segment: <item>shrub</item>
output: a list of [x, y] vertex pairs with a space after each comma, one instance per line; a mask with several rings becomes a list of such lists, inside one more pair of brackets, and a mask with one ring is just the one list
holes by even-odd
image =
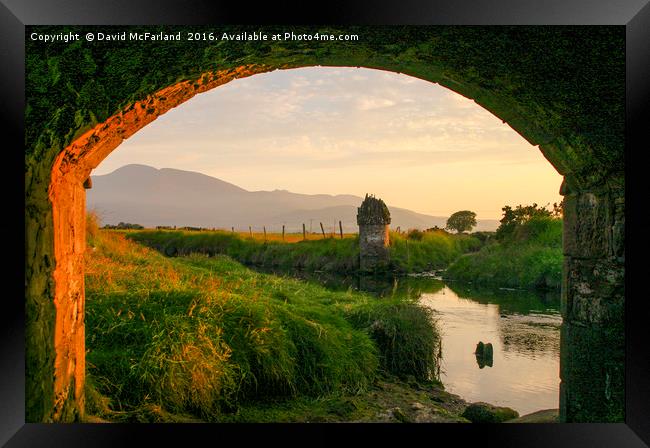
[[410, 240], [420, 241], [422, 240], [424, 236], [424, 232], [421, 231], [417, 229], [410, 229], [407, 234], [407, 238]]
[[393, 301], [387, 300], [381, 303], [361, 307], [353, 312], [350, 317], [357, 327], [366, 329], [377, 346], [379, 351], [381, 367], [388, 373], [403, 377], [413, 375], [416, 379], [425, 381], [432, 380], [439, 380], [441, 350], [439, 334], [432, 310], [413, 302]]

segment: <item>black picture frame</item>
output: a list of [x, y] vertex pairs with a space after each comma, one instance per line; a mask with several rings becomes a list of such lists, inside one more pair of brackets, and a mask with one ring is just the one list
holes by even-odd
[[[640, 256], [649, 251], [642, 232], [634, 228], [643, 224], [644, 191], [639, 156], [647, 147], [646, 133], [650, 103], [650, 5], [647, 0], [458, 0], [418, 2], [411, 0], [389, 3], [352, 3], [341, 1], [318, 3], [309, 15], [303, 14], [307, 4], [276, 2], [253, 8], [249, 3], [217, 3], [206, 0], [175, 1], [167, 0], [64, 0], [0, 0], [0, 71], [2, 90], [0, 109], [6, 130], [3, 139], [4, 167], [2, 179], [6, 184], [5, 216], [0, 222], [1, 233], [17, 247], [6, 253], [5, 285], [13, 285], [6, 292], [0, 319], [0, 446], [114, 446], [120, 444], [151, 444], [153, 440], [181, 443], [200, 443], [202, 439], [218, 444], [234, 437], [234, 443], [250, 443], [252, 438], [267, 444], [273, 437], [300, 444], [319, 442], [342, 443], [354, 435], [364, 438], [364, 443], [372, 443], [370, 439], [423, 443], [441, 443], [443, 435], [454, 440], [501, 446], [548, 446], [639, 447], [650, 445], [650, 356], [645, 298], [639, 284], [646, 270]], [[239, 425], [35, 424], [25, 424], [24, 305], [20, 292], [21, 262], [18, 253], [23, 253], [20, 238], [7, 235], [24, 235], [24, 200], [20, 166], [24, 166], [24, 158], [17, 148], [24, 147], [25, 63], [24, 26], [29, 25], [227, 24], [306, 24], [373, 25], [388, 24], [467, 25], [613, 25], [626, 27], [626, 194], [627, 198], [626, 253], [626, 420], [621, 424], [421, 425], [261, 425], [253, 424]]]

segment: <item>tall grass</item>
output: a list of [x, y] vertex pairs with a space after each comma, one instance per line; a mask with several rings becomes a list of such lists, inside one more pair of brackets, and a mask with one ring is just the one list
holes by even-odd
[[478, 250], [481, 245], [479, 240], [468, 235], [453, 235], [443, 231], [431, 231], [429, 232], [411, 232], [406, 235], [395, 232], [390, 232], [390, 265], [393, 270], [400, 272], [421, 272], [436, 269], [443, 269], [465, 252]]
[[128, 238], [156, 249], [168, 256], [181, 256], [193, 253], [200, 253], [210, 255], [225, 254], [245, 264], [261, 265], [271, 267], [347, 272], [358, 268], [358, 237], [340, 239], [328, 238], [287, 243], [280, 241], [266, 241], [254, 238], [244, 238], [239, 234], [221, 231], [190, 232], [184, 231], [144, 231], [128, 233]]
[[537, 218], [517, 227], [509, 239], [484, 246], [479, 252], [462, 256], [449, 266], [445, 274], [446, 278], [479, 284], [518, 288], [560, 289], [563, 259], [562, 246], [562, 220], [555, 218]]
[[87, 243], [92, 246], [93, 246], [98, 234], [101, 221], [100, 222], [99, 214], [95, 210], [91, 210], [86, 213], [86, 222], [85, 231], [86, 229]]
[[[440, 339], [432, 309], [415, 306], [407, 307], [400, 301], [392, 301], [381, 307], [371, 306], [360, 306], [350, 316], [357, 326], [370, 329], [371, 336], [379, 348], [381, 366], [385, 370], [401, 377], [413, 376], [418, 380], [426, 381], [439, 378], [441, 353]], [[408, 327], [408, 331], [403, 330]]]
[[[221, 231], [203, 232], [169, 231], [142, 231], [128, 233], [129, 238], [158, 250], [167, 256], [180, 256], [192, 253], [202, 253], [210, 255], [225, 254], [243, 263], [248, 264], [289, 269], [316, 270], [349, 273], [359, 269], [359, 247], [358, 236], [341, 239], [333, 238], [286, 243], [281, 241], [267, 241], [251, 238], [242, 238], [239, 234]], [[477, 250], [481, 244], [478, 239], [465, 235], [451, 235], [445, 232], [422, 232], [417, 239], [391, 231], [389, 251], [390, 256], [389, 269], [396, 272], [417, 272], [444, 268], [461, 254], [471, 250]]]
[[[421, 353], [422, 347], [433, 346], [438, 337], [435, 324], [424, 325], [427, 311], [415, 303], [382, 301], [372, 296], [351, 291], [333, 292], [314, 284], [253, 272], [225, 256], [190, 255], [171, 259], [126, 239], [121, 232], [99, 231], [95, 238], [95, 250], [89, 249], [86, 258], [86, 328], [88, 372], [96, 393], [92, 395], [95, 409], [111, 408], [112, 417], [121, 416], [128, 420], [155, 419], [141, 409], [158, 409], [157, 413], [188, 414], [216, 422], [223, 414], [235, 411], [239, 405], [269, 398], [289, 398], [301, 395], [315, 397], [343, 393], [364, 392], [380, 372], [406, 374], [422, 377], [436, 371], [438, 361]], [[401, 342], [399, 347], [385, 343], [387, 339]], [[418, 356], [409, 362], [409, 355]]]

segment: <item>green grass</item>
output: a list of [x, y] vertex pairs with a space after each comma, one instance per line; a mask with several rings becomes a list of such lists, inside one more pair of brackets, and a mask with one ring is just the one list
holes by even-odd
[[244, 405], [249, 409], [269, 400], [290, 400], [360, 394], [367, 390], [378, 376], [384, 374], [410, 375], [423, 380], [435, 379], [438, 360], [433, 349], [429, 356], [422, 351], [437, 347], [438, 332], [427, 311], [412, 301], [401, 299], [382, 299], [352, 291], [334, 292], [310, 283], [253, 272], [226, 256], [193, 255], [185, 257], [169, 258], [126, 239], [122, 232], [99, 231], [94, 234], [86, 258], [86, 334], [90, 405], [98, 414], [129, 421], [184, 421], [183, 417], [222, 422]]
[[[425, 380], [439, 377], [439, 361], [442, 355], [439, 335], [436, 331], [432, 331], [432, 322], [434, 322], [433, 309], [413, 306], [405, 307], [401, 301], [394, 300], [379, 307], [371, 303], [358, 307], [352, 314], [352, 320], [357, 328], [370, 328], [370, 334], [379, 349], [381, 367], [387, 372], [403, 377], [413, 376], [418, 380]], [[403, 331], [406, 327], [410, 331]]]
[[412, 237], [394, 232], [390, 232], [390, 265], [393, 270], [400, 272], [421, 272], [445, 268], [462, 254], [480, 249], [481, 242], [477, 239], [468, 235], [460, 234], [452, 234], [442, 231], [433, 231], [429, 232], [413, 232]]
[[562, 223], [560, 219], [547, 218], [536, 219], [517, 228], [511, 237], [504, 241], [487, 244], [476, 253], [463, 255], [450, 265], [445, 274], [445, 278], [478, 284], [518, 288], [560, 289], [563, 259], [562, 246]]
[[[205, 231], [201, 232], [160, 230], [128, 232], [128, 238], [155, 249], [168, 256], [180, 256], [195, 253], [201, 253], [209, 255], [224, 254], [246, 264], [288, 269], [350, 273], [359, 270], [359, 247], [358, 236], [341, 239], [335, 238], [328, 238], [287, 243], [280, 241], [266, 241], [256, 238], [243, 237], [239, 234], [222, 231]], [[460, 255], [471, 250], [478, 250], [481, 244], [478, 239], [465, 235], [453, 235], [443, 232], [424, 232], [416, 239], [391, 231], [389, 252], [390, 261], [387, 269], [397, 272], [419, 272], [444, 268]]]
[[225, 231], [150, 231], [128, 232], [128, 238], [153, 248], [169, 256], [180, 256], [198, 253], [210, 255], [225, 254], [243, 263], [288, 269], [293, 268], [309, 270], [321, 270], [345, 272], [358, 268], [358, 237], [340, 239], [328, 238], [287, 243], [280, 241], [267, 241], [257, 238], [243, 237], [239, 234]]

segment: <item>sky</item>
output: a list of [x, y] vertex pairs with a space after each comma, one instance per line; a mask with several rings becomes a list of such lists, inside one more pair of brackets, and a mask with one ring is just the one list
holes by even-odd
[[374, 194], [390, 205], [436, 216], [448, 216], [458, 210], [472, 210], [482, 219], [500, 218], [502, 206], [535, 203], [542, 205], [560, 201], [559, 189], [562, 178], [537, 148], [533, 146], [506, 124], [473, 101], [441, 86], [402, 74], [362, 68], [312, 67], [269, 72], [235, 80], [193, 98], [164, 114], [125, 141], [94, 170], [93, 175], [106, 174], [126, 164], [137, 163], [160, 168], [173, 168], [203, 173], [234, 184], [251, 191], [276, 189], [309, 194]]

